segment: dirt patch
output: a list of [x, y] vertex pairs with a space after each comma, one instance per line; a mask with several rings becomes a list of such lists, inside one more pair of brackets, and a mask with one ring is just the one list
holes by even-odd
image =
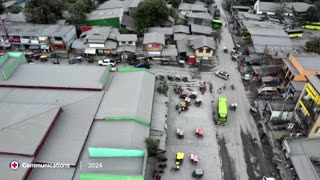
[[218, 144], [220, 148], [220, 151], [219, 151], [222, 163], [222, 168], [224, 176], [224, 180], [235, 180], [236, 178], [234, 167], [234, 164], [228, 153], [225, 140], [223, 137], [221, 138], [217, 136]]

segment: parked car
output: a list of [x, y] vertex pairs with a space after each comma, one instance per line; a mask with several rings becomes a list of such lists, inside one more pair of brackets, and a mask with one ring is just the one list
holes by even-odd
[[98, 63], [99, 66], [107, 66], [112, 65], [110, 66], [114, 67], [116, 63], [114, 60], [108, 59], [102, 59], [104, 60], [99, 60]]
[[139, 68], [143, 68], [150, 69], [150, 63], [148, 62], [141, 62], [134, 67]]
[[227, 72], [223, 71], [217, 71], [215, 74], [216, 76], [226, 80], [230, 79], [229, 78], [229, 74]]
[[261, 87], [263, 88], [259, 88], [258, 91], [258, 95], [263, 96], [273, 96], [279, 94], [279, 92], [277, 88], [275, 87]]

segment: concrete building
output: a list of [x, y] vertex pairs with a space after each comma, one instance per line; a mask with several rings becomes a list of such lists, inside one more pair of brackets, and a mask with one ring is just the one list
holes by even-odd
[[[72, 43], [76, 38], [76, 31], [74, 26], [70, 25], [49, 25], [25, 23], [5, 22], [4, 24], [7, 30], [9, 38], [9, 42], [12, 46], [24, 49], [37, 50], [46, 51], [67, 52], [69, 49]], [[3, 29], [0, 29], [0, 46], [4, 46], [4, 34]]]
[[189, 45], [190, 46], [191, 46], [194, 51], [195, 57], [196, 55], [196, 61], [199, 63], [207, 64], [212, 62], [215, 51], [215, 45], [214, 41], [212, 37], [199, 37], [201, 38], [197, 38], [190, 40]]
[[283, 67], [283, 71], [280, 73], [280, 77], [282, 82], [282, 86], [285, 87], [289, 84], [290, 81], [301, 82], [307, 82], [306, 75], [313, 75], [318, 74], [316, 73], [320, 71], [320, 56], [313, 54], [290, 54], [289, 58], [287, 59], [283, 59], [283, 63], [284, 63]]
[[303, 91], [302, 92], [298, 102], [297, 103], [294, 112], [295, 117], [295, 121], [299, 124], [299, 128], [303, 134], [307, 135], [310, 138], [319, 138], [320, 136], [320, 81], [320, 76], [318, 75], [306, 75], [306, 77], [308, 81]]
[[286, 157], [290, 160], [290, 165], [291, 173], [294, 179], [305, 180], [318, 180], [320, 179], [319, 170], [319, 162], [320, 154], [318, 150], [320, 147], [320, 140], [318, 139], [297, 139], [291, 138], [293, 139], [288, 139], [284, 140], [283, 145]]
[[121, 59], [126, 59], [131, 56], [132, 58], [136, 52], [136, 46], [138, 39], [137, 35], [135, 34], [119, 34], [117, 38], [118, 44], [117, 53], [120, 54]]
[[[8, 168], [0, 168], [1, 179], [27, 179], [34, 180], [67, 179], [82, 180], [102, 178], [134, 178], [138, 180], [144, 180], [147, 153], [145, 147], [145, 138], [149, 137], [155, 81], [154, 75], [142, 69], [119, 68], [117, 72], [111, 72], [109, 67], [89, 66], [76, 66], [63, 65], [55, 66], [48, 64], [20, 64], [8, 79], [0, 78], [0, 142], [6, 146], [0, 146], [0, 167]], [[50, 163], [62, 163], [58, 166], [66, 168], [21, 168], [25, 163], [34, 164], [38, 166], [50, 166]], [[92, 169], [90, 163], [94, 163], [98, 168]], [[7, 165], [17, 169], [14, 173]]]
[[146, 33], [144, 34], [144, 38], [143, 42], [144, 48], [147, 52], [148, 54], [148, 56], [161, 56], [161, 53], [163, 49], [165, 46], [165, 37], [163, 33], [153, 32], [151, 33]]

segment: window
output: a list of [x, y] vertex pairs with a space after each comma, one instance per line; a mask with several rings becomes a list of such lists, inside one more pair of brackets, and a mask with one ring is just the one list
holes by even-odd
[[123, 44], [126, 44], [126, 42], [124, 41], [120, 42]]
[[203, 49], [201, 47], [199, 50], [199, 53], [203, 53]]
[[130, 44], [133, 44], [133, 42], [131, 41], [127, 42]]
[[206, 49], [206, 53], [210, 53], [212, 51], [210, 49]]

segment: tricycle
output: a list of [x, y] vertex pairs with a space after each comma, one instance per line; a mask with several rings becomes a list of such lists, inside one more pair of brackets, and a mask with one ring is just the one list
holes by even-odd
[[202, 102], [201, 98], [196, 98], [195, 102], [195, 106], [199, 106], [198, 107], [200, 106]]
[[175, 75], [173, 73], [169, 73], [167, 77], [168, 77], [168, 80], [173, 81], [175, 80]]
[[237, 107], [237, 103], [231, 103], [229, 107], [230, 110], [236, 111]]
[[182, 111], [187, 111], [188, 110], [188, 106], [187, 106], [186, 102], [180, 102], [176, 107], [176, 108], [179, 112], [180, 113]]
[[187, 97], [186, 96], [185, 101], [187, 106], [190, 106], [191, 104], [191, 98]]
[[198, 155], [194, 154], [191, 154], [190, 158], [191, 160], [191, 162], [193, 165], [197, 165], [198, 163]]
[[176, 157], [176, 166], [178, 166], [182, 165], [184, 157], [184, 153], [182, 152], [177, 152]]
[[195, 133], [196, 136], [199, 137], [203, 137], [203, 130], [200, 128], [196, 128]]
[[184, 137], [184, 131], [181, 129], [177, 129], [176, 134], [178, 139], [183, 139]]
[[224, 50], [223, 48], [224, 53], [228, 53], [228, 51], [227, 47], [224, 46]]

